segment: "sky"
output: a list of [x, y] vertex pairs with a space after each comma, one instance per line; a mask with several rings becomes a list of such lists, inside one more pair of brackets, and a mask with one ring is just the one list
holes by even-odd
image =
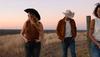
[[65, 12], [66, 9], [67, 11], [67, 9], [72, 11], [76, 14], [75, 15], [73, 19], [75, 20], [76, 24], [78, 30], [86, 30], [86, 16], [90, 15], [92, 18], [96, 18], [93, 15], [93, 11], [96, 5], [95, 4], [99, 2], [100, 2], [100, 0], [0, 0], [0, 29], [22, 29], [23, 25], [28, 18], [27, 15], [28, 14], [24, 12], [24, 9], [29, 8], [33, 8], [35, 9], [40, 13], [41, 17], [41, 22], [43, 23], [44, 29], [56, 29], [58, 21], [64, 17], [64, 14], [61, 12]]

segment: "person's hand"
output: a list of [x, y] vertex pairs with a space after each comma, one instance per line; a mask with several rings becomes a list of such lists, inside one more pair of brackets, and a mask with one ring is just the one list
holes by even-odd
[[98, 47], [100, 50], [100, 45]]
[[100, 50], [100, 44], [98, 43], [97, 45]]
[[41, 42], [42, 46], [45, 47], [45, 45], [46, 39], [42, 39]]
[[24, 36], [23, 38], [25, 43], [29, 42], [28, 41]]
[[40, 42], [40, 40], [36, 40], [36, 42]]
[[23, 35], [22, 38], [26, 44], [28, 41]]

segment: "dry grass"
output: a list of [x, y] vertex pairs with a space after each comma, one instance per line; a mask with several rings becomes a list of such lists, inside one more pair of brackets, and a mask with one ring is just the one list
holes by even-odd
[[[25, 53], [24, 44], [25, 44], [23, 39], [21, 38], [19, 34], [15, 35], [10, 35], [0, 36], [0, 57], [25, 57]], [[44, 38], [46, 41], [44, 46], [42, 46], [41, 52], [41, 56], [39, 57], [61, 57], [62, 55], [61, 42], [58, 38], [56, 34], [54, 33], [46, 34], [45, 32], [45, 38]], [[87, 45], [86, 36], [86, 32], [82, 32], [78, 33], [78, 34], [76, 38], [76, 43], [77, 57], [89, 57]], [[70, 57], [70, 55], [68, 56]]]

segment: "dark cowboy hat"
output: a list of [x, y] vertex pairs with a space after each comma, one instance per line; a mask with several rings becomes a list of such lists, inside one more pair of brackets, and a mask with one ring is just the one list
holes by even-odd
[[28, 9], [23, 10], [27, 13], [29, 13], [36, 16], [38, 19], [39, 21], [41, 18], [38, 12], [38, 11], [32, 8], [28, 8]]

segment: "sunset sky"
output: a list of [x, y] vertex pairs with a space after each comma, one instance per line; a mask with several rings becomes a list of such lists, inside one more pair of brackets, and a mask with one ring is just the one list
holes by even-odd
[[0, 0], [0, 29], [21, 29], [24, 23], [27, 19], [27, 15], [24, 11], [24, 9], [29, 8], [33, 8], [37, 9], [41, 16], [41, 22], [43, 23], [44, 27], [44, 29], [56, 29], [57, 23], [58, 21], [64, 17], [64, 14], [61, 12], [65, 12], [66, 9], [69, 9], [73, 11], [74, 13], [75, 11], [75, 15], [73, 19], [76, 21], [77, 29], [86, 29], [86, 16], [91, 15], [92, 17], [93, 18], [94, 18], [93, 13], [93, 11], [95, 7], [95, 3], [100, 2], [100, 0]]

